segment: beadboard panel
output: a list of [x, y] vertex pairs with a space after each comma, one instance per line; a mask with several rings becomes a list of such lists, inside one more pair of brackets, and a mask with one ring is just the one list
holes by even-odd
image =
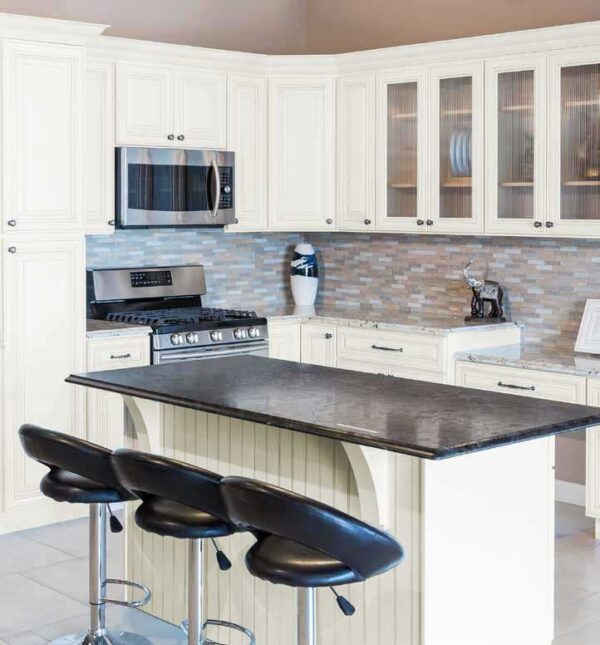
[[[323, 501], [357, 517], [361, 516], [360, 500], [356, 482], [342, 443], [335, 441], [211, 414], [164, 405], [159, 420], [160, 452], [166, 456], [191, 463], [227, 475], [236, 474], [259, 479]], [[319, 638], [329, 645], [417, 645], [420, 641], [420, 484], [421, 468], [419, 460], [402, 455], [393, 455], [390, 461], [388, 512], [394, 533], [406, 550], [407, 557], [398, 568], [373, 580], [340, 589], [358, 609], [350, 619], [341, 614], [329, 589], [319, 591]], [[233, 568], [225, 573], [218, 569], [211, 544], [205, 544], [205, 617], [223, 619], [239, 623], [254, 630], [258, 642], [273, 645], [296, 645], [296, 592], [291, 588], [269, 584], [252, 577], [245, 568], [244, 555], [254, 540], [247, 533], [220, 540], [220, 545], [233, 562]], [[152, 535], [137, 529], [130, 514], [127, 523], [127, 577], [151, 586], [153, 601], [145, 609], [150, 613], [177, 625], [186, 615], [187, 542]], [[242, 645], [241, 635], [213, 630], [209, 635], [217, 640]], [[146, 442], [152, 433], [142, 438], [138, 422], [136, 426], [137, 438], [129, 443], [147, 450]]]

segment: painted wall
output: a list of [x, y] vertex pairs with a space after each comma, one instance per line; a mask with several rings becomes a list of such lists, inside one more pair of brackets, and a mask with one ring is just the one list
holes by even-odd
[[271, 54], [291, 54], [305, 51], [306, 11], [305, 0], [0, 0], [0, 12], [4, 12], [105, 24], [112, 26], [105, 34], [138, 39]]
[[336, 53], [393, 46], [559, 25], [600, 19], [600, 4], [595, 0], [532, 0], [525, 2], [518, 0], [498, 0], [487, 2], [479, 0], [379, 0], [368, 2], [361, 0], [307, 0], [307, 53]]

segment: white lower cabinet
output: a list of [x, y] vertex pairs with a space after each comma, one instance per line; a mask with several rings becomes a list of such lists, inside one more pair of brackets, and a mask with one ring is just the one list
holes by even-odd
[[301, 359], [301, 326], [299, 321], [295, 320], [289, 321], [284, 319], [283, 321], [269, 322], [268, 326], [269, 336], [269, 354], [270, 358], [294, 361], [299, 362]]
[[[123, 447], [124, 443], [124, 404], [122, 395], [102, 390], [87, 389], [87, 438], [91, 441], [112, 449]], [[145, 366], [150, 364], [150, 342], [147, 335], [137, 337], [121, 336], [108, 338], [88, 339], [87, 344], [87, 371], [97, 371]]]
[[[600, 539], [600, 427], [592, 427], [587, 430], [586, 443], [586, 515], [595, 518], [596, 524], [595, 531], [597, 540]], [[589, 378], [587, 385], [587, 404], [591, 406], [600, 407], [600, 379], [596, 378]]]
[[301, 362], [328, 367], [336, 367], [336, 327], [333, 325], [326, 325], [318, 323], [306, 323], [301, 326]]
[[3, 270], [4, 361], [3, 365], [4, 403], [3, 417], [4, 437], [3, 469], [4, 473], [3, 512], [0, 516], [0, 530], [13, 530], [64, 518], [85, 512], [75, 506], [58, 504], [43, 497], [39, 490], [40, 480], [47, 469], [25, 456], [18, 438], [18, 427], [27, 422], [81, 437], [85, 436], [85, 393], [82, 389], [64, 382], [69, 373], [85, 371], [85, 268], [83, 239], [71, 240], [32, 240], [20, 238], [2, 242]]

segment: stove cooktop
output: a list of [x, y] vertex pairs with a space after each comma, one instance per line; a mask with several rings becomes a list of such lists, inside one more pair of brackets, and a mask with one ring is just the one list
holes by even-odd
[[217, 328], [221, 326], [229, 326], [229, 324], [238, 324], [242, 321], [250, 321], [255, 322], [259, 320], [256, 313], [252, 311], [198, 307], [183, 307], [179, 308], [134, 311], [112, 312], [107, 314], [106, 319], [111, 321], [151, 326], [155, 331], [165, 328], [171, 329], [178, 327], [187, 328], [191, 326], [199, 326], [199, 328]]

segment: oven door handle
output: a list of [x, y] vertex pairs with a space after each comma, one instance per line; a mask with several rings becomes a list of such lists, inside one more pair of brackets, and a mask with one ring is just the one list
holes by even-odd
[[213, 218], [217, 217], [218, 212], [220, 203], [221, 189], [221, 185], [219, 168], [214, 158], [211, 162], [211, 166], [213, 171], [212, 176], [213, 188], [214, 188], [213, 192], [214, 198], [213, 202], [212, 215]]

